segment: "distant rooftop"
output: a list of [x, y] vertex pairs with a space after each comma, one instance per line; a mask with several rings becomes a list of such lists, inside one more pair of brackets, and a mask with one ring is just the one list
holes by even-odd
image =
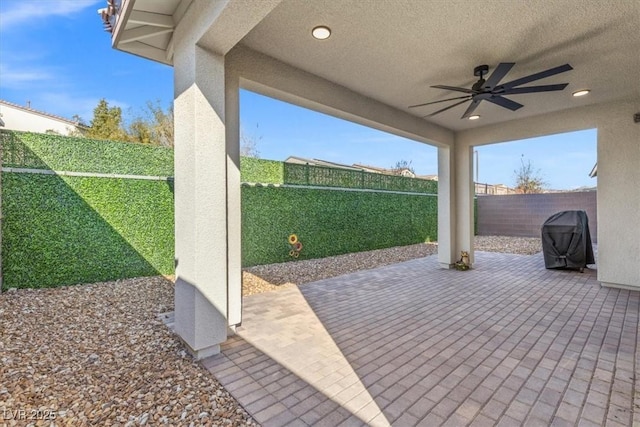
[[71, 120], [63, 117], [45, 112], [31, 108], [30, 105], [24, 106], [3, 100], [0, 99], [0, 104], [4, 105], [25, 111], [30, 113], [57, 120], [63, 122], [72, 126], [78, 126], [81, 124], [77, 121]]

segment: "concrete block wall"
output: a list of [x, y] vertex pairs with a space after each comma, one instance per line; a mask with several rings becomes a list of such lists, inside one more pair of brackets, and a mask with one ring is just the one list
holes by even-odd
[[477, 201], [478, 216], [477, 225], [477, 235], [494, 235], [532, 237], [540, 237], [542, 225], [547, 218], [558, 212], [568, 210], [583, 210], [587, 213], [592, 241], [597, 243], [597, 195], [596, 191], [586, 192], [504, 195], [496, 196], [478, 196]]

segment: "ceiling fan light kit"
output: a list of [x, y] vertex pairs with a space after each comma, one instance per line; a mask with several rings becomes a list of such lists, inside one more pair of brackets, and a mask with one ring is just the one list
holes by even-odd
[[461, 118], [468, 119], [477, 115], [473, 113], [482, 101], [487, 101], [512, 111], [520, 109], [524, 105], [505, 97], [507, 95], [514, 95], [543, 92], [560, 91], [565, 89], [568, 83], [519, 87], [526, 84], [574, 69], [570, 65], [566, 64], [527, 76], [501, 84], [500, 83], [516, 63], [500, 63], [486, 81], [484, 77], [489, 71], [489, 65], [481, 65], [474, 68], [474, 76], [479, 77], [478, 81], [470, 89], [455, 86], [435, 85], [430, 87], [463, 93], [467, 95], [442, 100], [413, 105], [407, 108], [415, 108], [443, 102], [462, 100], [424, 116], [431, 117], [470, 101], [471, 103]]

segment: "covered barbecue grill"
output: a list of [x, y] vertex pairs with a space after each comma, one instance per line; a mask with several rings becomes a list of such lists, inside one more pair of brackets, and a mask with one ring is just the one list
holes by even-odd
[[585, 211], [565, 211], [557, 213], [547, 219], [542, 227], [542, 245], [545, 264], [546, 269], [557, 268], [578, 269], [582, 271], [587, 265], [595, 263], [594, 254], [588, 224], [588, 218]]

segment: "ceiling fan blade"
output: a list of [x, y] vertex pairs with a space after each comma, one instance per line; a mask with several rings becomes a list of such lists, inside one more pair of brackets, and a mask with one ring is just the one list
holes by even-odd
[[455, 107], [468, 101], [468, 99], [464, 99], [466, 100], [461, 101], [444, 108], [437, 111], [428, 115], [424, 116], [423, 117], [423, 118], [430, 117], [436, 115], [440, 113], [448, 110]]
[[545, 85], [516, 88], [512, 88], [499, 93], [499, 95], [504, 95], [521, 94], [541, 92], [558, 91], [562, 90], [568, 86], [568, 82], [563, 84]]
[[475, 91], [470, 89], [458, 87], [449, 86], [441, 85], [430, 86], [433, 88], [435, 88], [449, 90], [471, 94], [475, 94], [477, 92]]
[[489, 97], [485, 100], [495, 104], [508, 109], [512, 111], [515, 111], [523, 107], [523, 105], [504, 97], [496, 95]]
[[465, 96], [457, 97], [436, 101], [420, 104], [412, 105], [407, 108], [414, 108], [433, 104], [438, 103], [454, 100], [463, 99], [468, 99], [472, 96], [471, 95], [467, 95]]
[[483, 85], [484, 88], [489, 88], [489, 89], [493, 88], [502, 80], [515, 64], [516, 63], [500, 63]]
[[461, 118], [463, 119], [471, 116], [482, 100], [483, 99], [474, 99], [465, 112]]
[[564, 65], [550, 69], [537, 73], [518, 79], [505, 83], [499, 86], [500, 87], [508, 90], [514, 87], [534, 81], [572, 70], [573, 68], [568, 64], [564, 64]]

